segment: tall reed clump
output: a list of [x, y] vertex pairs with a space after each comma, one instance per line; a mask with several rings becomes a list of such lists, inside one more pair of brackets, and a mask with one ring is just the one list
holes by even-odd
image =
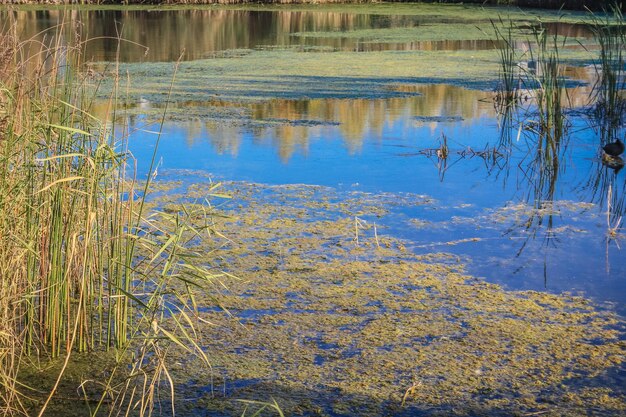
[[518, 101], [520, 96], [520, 92], [519, 88], [521, 83], [520, 73], [520, 69], [518, 65], [518, 55], [515, 47], [514, 30], [513, 22], [509, 20], [507, 24], [500, 16], [498, 21], [490, 20], [491, 24], [495, 34], [495, 39], [494, 44], [499, 55], [499, 83], [496, 90], [495, 103], [496, 109], [499, 113], [503, 113], [509, 108], [514, 108]]
[[498, 117], [500, 129], [499, 149], [509, 150], [512, 143], [511, 133], [514, 120], [514, 116], [519, 106], [522, 102], [522, 73], [519, 63], [519, 58], [515, 43], [516, 41], [514, 35], [516, 29], [512, 20], [510, 20], [506, 23], [500, 16], [498, 21], [490, 20], [495, 36], [494, 45], [498, 53], [499, 63], [499, 82], [495, 92], [494, 103], [494, 108]]
[[601, 15], [592, 15], [592, 23], [591, 28], [600, 47], [600, 55], [595, 67], [598, 75], [597, 81], [593, 88], [594, 115], [603, 145], [614, 140], [620, 128], [626, 119], [626, 33], [624, 17], [619, 7], [615, 4], [609, 13]]
[[559, 56], [559, 43], [556, 35], [550, 37], [546, 30], [541, 25], [533, 29], [533, 36], [529, 44], [529, 63], [533, 63], [526, 72], [526, 84], [534, 90], [537, 119], [530, 126], [545, 142], [550, 147], [550, 151], [555, 153], [565, 135], [568, 124], [563, 105], [566, 98], [564, 69]]
[[[208, 366], [207, 357], [198, 343], [194, 317], [193, 291], [210, 283], [217, 276], [201, 266], [194, 266], [189, 260], [196, 257], [186, 243], [203, 232], [196, 219], [208, 216], [203, 207], [171, 214], [149, 214], [145, 200], [151, 185], [149, 180], [141, 185], [127, 174], [134, 171], [132, 158], [125, 152], [127, 135], [124, 128], [115, 125], [117, 88], [111, 93], [107, 114], [98, 119], [91, 113], [95, 94], [87, 72], [83, 74], [82, 49], [85, 43], [72, 25], [62, 25], [44, 42], [33, 40], [20, 41], [12, 26], [4, 28], [0, 43], [0, 415], [41, 415], [51, 402], [76, 352], [99, 352], [114, 349], [117, 360], [106, 381], [98, 381], [99, 395], [87, 399], [93, 415], [105, 407], [138, 415], [150, 415], [159, 387], [168, 386], [169, 398], [173, 401], [173, 379], [168, 372], [167, 359], [173, 350], [195, 355]], [[33, 359], [59, 358], [63, 366], [44, 396], [36, 381], [22, 381], [20, 371]]]
[[[557, 143], [562, 139], [566, 132], [568, 125], [563, 104], [567, 102], [565, 86], [564, 66], [561, 62], [558, 49], [566, 43], [564, 38], [560, 46], [556, 35], [550, 36], [541, 22], [531, 27], [531, 34], [524, 40], [514, 40], [512, 23], [506, 26], [500, 18], [500, 23], [492, 21], [499, 56], [500, 72], [500, 82], [496, 97], [496, 106], [503, 101], [504, 107], [522, 111], [523, 123], [528, 130]], [[518, 51], [517, 44], [522, 45], [524, 50]], [[524, 108], [520, 106], [521, 102], [528, 103]]]
[[[553, 200], [556, 192], [557, 181], [561, 168], [561, 160], [566, 147], [569, 124], [565, 112], [568, 101], [565, 86], [564, 66], [560, 61], [559, 50], [562, 45], [556, 35], [551, 37], [540, 22], [530, 27], [531, 31], [524, 39], [513, 40], [511, 26], [507, 27], [501, 22], [494, 24], [497, 42], [500, 46], [499, 59], [501, 70], [501, 79], [509, 80], [502, 84], [511, 88], [509, 103], [500, 114], [505, 119], [501, 126], [501, 145], [512, 146], [511, 133], [514, 116], [519, 124], [517, 131], [517, 143], [523, 134], [525, 141], [515, 146], [527, 146], [526, 156], [520, 164], [525, 180], [530, 184], [528, 197], [539, 210]], [[534, 230], [544, 222], [543, 216], [533, 216], [525, 220], [525, 227], [529, 230]], [[519, 85], [515, 87], [511, 74], [518, 74]], [[548, 215], [547, 228], [551, 228], [552, 219]]]

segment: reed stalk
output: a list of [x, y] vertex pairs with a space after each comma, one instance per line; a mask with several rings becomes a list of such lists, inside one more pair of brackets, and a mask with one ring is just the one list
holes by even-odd
[[[91, 113], [95, 95], [93, 81], [83, 69], [83, 49], [86, 43], [71, 24], [63, 24], [43, 42], [19, 39], [10, 24], [0, 35], [0, 239], [0, 415], [42, 415], [54, 397], [75, 352], [100, 352], [115, 348], [118, 360], [109, 380], [101, 384], [102, 390], [93, 414], [100, 413], [105, 406], [115, 413], [151, 414], [156, 393], [164, 382], [173, 393], [167, 358], [173, 346], [197, 357], [208, 366], [208, 359], [198, 343], [194, 327], [193, 290], [204, 286], [217, 276], [203, 267], [186, 262], [195, 256], [186, 243], [202, 232], [194, 219], [207, 215], [206, 211], [183, 210], [173, 215], [149, 213], [143, 208], [151, 187], [151, 176], [141, 188], [133, 176], [135, 162], [126, 151], [128, 137], [116, 123], [118, 88], [111, 93], [107, 114], [97, 117]], [[61, 357], [64, 365], [46, 394], [37, 404], [31, 401], [39, 392], [28, 387], [34, 382], [20, 380], [20, 370], [27, 364]], [[106, 401], [115, 392], [114, 401]]]
[[495, 39], [494, 44], [499, 56], [499, 82], [497, 87], [494, 105], [498, 114], [503, 114], [508, 113], [510, 109], [515, 108], [519, 101], [520, 95], [519, 87], [521, 83], [520, 74], [520, 69], [518, 64], [519, 58], [515, 47], [514, 32], [515, 29], [511, 20], [505, 23], [501, 16], [498, 21], [490, 20], [491, 24], [495, 34]]
[[[509, 148], [513, 146], [512, 133], [516, 131], [516, 143], [524, 136], [525, 141], [516, 146], [527, 146], [526, 156], [519, 164], [525, 180], [529, 185], [529, 194], [527, 198], [536, 210], [518, 226], [528, 231], [529, 240], [542, 226], [547, 228], [546, 244], [550, 243], [552, 236], [553, 219], [551, 215], [544, 216], [541, 211], [553, 202], [557, 191], [558, 178], [562, 169], [561, 161], [567, 144], [567, 133], [569, 125], [565, 112], [568, 99], [565, 87], [564, 67], [560, 61], [559, 50], [562, 45], [556, 35], [550, 37], [540, 21], [533, 27], [531, 33], [526, 39], [516, 42], [520, 46], [519, 51], [512, 37], [512, 27], [508, 27], [500, 20], [499, 24], [492, 23], [495, 29], [497, 41], [502, 46], [499, 52], [501, 94], [500, 102], [493, 103], [499, 111], [501, 129], [500, 148]], [[519, 125], [515, 130], [513, 125], [515, 120]], [[525, 242], [520, 249], [520, 253], [525, 247]], [[516, 78], [511, 77], [517, 71]], [[514, 79], [518, 85], [514, 87]]]
[[533, 88], [537, 119], [531, 121], [530, 128], [545, 140], [546, 150], [551, 155], [556, 154], [561, 142], [565, 135], [568, 124], [565, 114], [563, 104], [567, 97], [565, 87], [564, 67], [560, 62], [559, 49], [565, 42], [560, 45], [556, 35], [550, 37], [546, 31], [541, 25], [533, 30], [533, 37], [529, 44], [529, 64], [533, 62], [533, 67], [528, 69], [525, 76], [525, 84]]
[[592, 14], [592, 23], [591, 28], [600, 47], [600, 54], [595, 66], [598, 77], [593, 89], [593, 95], [594, 109], [593, 113], [600, 136], [602, 145], [615, 140], [621, 127], [626, 119], [626, 64], [626, 23], [622, 12], [618, 6], [614, 5], [610, 11], [600, 15]]

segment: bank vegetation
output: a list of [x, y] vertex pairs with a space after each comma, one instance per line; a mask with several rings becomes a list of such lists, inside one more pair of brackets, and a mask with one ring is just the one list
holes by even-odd
[[[118, 411], [132, 408], [137, 415], [150, 414], [160, 387], [173, 385], [167, 368], [171, 345], [197, 356], [208, 366], [208, 358], [195, 342], [192, 291], [205, 285], [220, 274], [186, 264], [193, 255], [184, 243], [202, 231], [189, 225], [188, 218], [200, 219], [206, 214], [200, 211], [156, 215], [147, 202], [153, 175], [141, 179], [134, 177], [135, 161], [127, 149], [128, 127], [113, 122], [120, 107], [119, 75], [108, 101], [108, 112], [98, 118], [93, 115], [94, 91], [98, 84], [84, 68], [82, 57], [86, 43], [72, 24], [64, 24], [52, 29], [45, 41], [19, 38], [15, 23], [8, 22], [0, 34], [0, 415], [41, 415], [58, 401], [68, 371], [80, 356], [91, 366], [104, 363], [102, 358], [109, 358], [105, 376], [95, 377], [78, 388], [95, 416], [101, 408]], [[154, 159], [148, 172], [156, 168]], [[154, 137], [158, 148], [159, 133]]]

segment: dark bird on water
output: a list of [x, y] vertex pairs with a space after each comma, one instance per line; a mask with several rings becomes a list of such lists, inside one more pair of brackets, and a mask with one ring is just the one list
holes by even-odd
[[624, 152], [625, 148], [625, 146], [623, 142], [618, 138], [615, 142], [611, 143], [608, 144], [603, 147], [604, 152], [608, 155], [612, 157], [616, 157], [620, 155]]

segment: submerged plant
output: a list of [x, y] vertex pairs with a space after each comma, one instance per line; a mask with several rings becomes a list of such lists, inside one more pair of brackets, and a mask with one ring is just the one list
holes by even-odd
[[[261, 416], [267, 410], [271, 411], [280, 417], [284, 417], [285, 415], [276, 400], [272, 398], [272, 402], [268, 402], [248, 400], [238, 400], [242, 403], [246, 405], [242, 417], [248, 416], [253, 417]], [[255, 410], [251, 410], [251, 414], [247, 413], [249, 407], [259, 407]]]
[[[609, 184], [607, 195], [607, 211], [606, 215], [607, 229], [607, 239], [611, 240], [615, 240], [618, 236], [620, 229], [621, 231], [622, 216], [620, 215], [614, 216], [612, 212], [614, 204], [612, 194], [612, 188]], [[624, 208], [617, 206], [617, 211]], [[616, 217], [612, 222], [611, 217]], [[620, 202], [623, 204], [623, 201]]]

